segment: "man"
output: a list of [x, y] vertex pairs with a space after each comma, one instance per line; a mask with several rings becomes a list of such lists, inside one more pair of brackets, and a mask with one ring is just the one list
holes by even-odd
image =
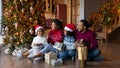
[[87, 60], [100, 60], [100, 55], [99, 57], [100, 53], [100, 50], [98, 48], [98, 44], [96, 38], [95, 33], [90, 30], [89, 31], [89, 27], [93, 26], [90, 24], [92, 23], [89, 23], [85, 20], [80, 20], [80, 21], [77, 25], [77, 30], [75, 32], [75, 36], [76, 42], [77, 42], [82, 39], [84, 39], [82, 40], [86, 43], [85, 46], [87, 46], [88, 50], [88, 56]]

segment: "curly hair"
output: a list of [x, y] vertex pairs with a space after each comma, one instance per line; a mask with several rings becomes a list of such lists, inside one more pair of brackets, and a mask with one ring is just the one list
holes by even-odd
[[62, 26], [63, 22], [58, 19], [54, 19], [53, 21], [58, 27], [58, 29], [63, 29], [63, 24]]

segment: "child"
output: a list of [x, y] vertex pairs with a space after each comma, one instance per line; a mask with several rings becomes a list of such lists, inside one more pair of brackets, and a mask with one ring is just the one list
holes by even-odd
[[[60, 52], [59, 57], [59, 58], [64, 59], [65, 59], [69, 57], [75, 57], [76, 51], [74, 45], [75, 40], [74, 33], [75, 28], [76, 29], [75, 25], [71, 24], [67, 24], [64, 29], [65, 30], [65, 34], [63, 42], [66, 47], [66, 50], [62, 52]], [[74, 60], [74, 59], [73, 58], [73, 60]]]
[[[36, 32], [37, 36], [33, 38], [32, 45], [31, 46], [32, 48], [28, 51], [22, 54], [22, 52], [21, 52], [16, 55], [20, 58], [28, 56], [28, 58], [37, 54], [38, 54], [39, 51], [47, 44], [47, 40], [43, 33], [44, 33], [44, 28], [38, 25], [37, 25], [35, 29], [35, 34]], [[37, 57], [33, 60], [41, 60], [43, 58], [41, 57]]]

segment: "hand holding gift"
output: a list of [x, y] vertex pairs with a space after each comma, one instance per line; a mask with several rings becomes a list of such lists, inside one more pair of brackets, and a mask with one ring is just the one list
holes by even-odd
[[32, 45], [37, 46], [43, 46], [43, 44], [42, 43], [36, 44], [35, 43]]

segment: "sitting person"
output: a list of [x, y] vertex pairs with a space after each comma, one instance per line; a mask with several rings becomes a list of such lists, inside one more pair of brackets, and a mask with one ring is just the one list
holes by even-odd
[[[37, 24], [35, 31], [35, 32], [37, 36], [33, 38], [33, 40], [31, 46], [32, 48], [26, 52], [25, 53], [19, 52], [18, 51], [17, 55], [19, 58], [28, 57], [28, 58], [32, 56], [37, 54], [47, 43], [47, 40], [45, 36], [44, 35], [44, 28], [38, 25]], [[35, 60], [41, 60], [43, 58], [41, 57], [36, 57]]]
[[89, 31], [89, 27], [93, 26], [85, 20], [80, 20], [80, 21], [77, 25], [77, 31], [76, 29], [75, 34], [76, 42], [77, 42], [82, 39], [86, 42], [87, 45], [86, 45], [88, 49], [88, 58], [86, 59], [91, 60], [101, 60], [100, 55], [100, 50], [98, 48], [98, 44], [96, 38], [95, 33], [90, 30]]
[[67, 24], [64, 29], [64, 34], [65, 34], [63, 42], [65, 47], [67, 47], [64, 49], [66, 50], [59, 53], [59, 55], [60, 53], [59, 58], [63, 59], [67, 59], [68, 57], [72, 57], [73, 61], [76, 54], [76, 50], [74, 46], [75, 38], [74, 31], [76, 28], [77, 27], [73, 24]]
[[60, 20], [56, 19], [54, 19], [52, 23], [52, 30], [49, 32], [47, 42], [48, 42], [48, 46], [47, 44], [42, 50], [40, 50], [38, 54], [30, 57], [31, 59], [35, 59], [34, 58], [43, 56], [44, 54], [50, 51], [55, 52], [53, 53], [57, 53], [60, 51], [58, 50], [57, 49], [53, 47], [56, 41], [57, 42], [61, 42], [59, 43], [63, 42], [63, 37], [62, 26], [62, 22]]

